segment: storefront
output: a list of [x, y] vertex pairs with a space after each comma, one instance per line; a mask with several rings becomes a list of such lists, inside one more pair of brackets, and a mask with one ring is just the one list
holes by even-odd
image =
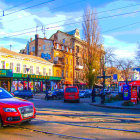
[[45, 89], [50, 90], [54, 89], [54, 87], [58, 84], [61, 79], [61, 77], [45, 76], [39, 75], [21, 74], [17, 73], [13, 73], [13, 79], [11, 89], [11, 91], [18, 90], [32, 90], [32, 91], [37, 93], [39, 92], [43, 92], [47, 90]]
[[0, 69], [0, 87], [1, 87], [9, 91], [11, 90], [10, 86], [11, 88], [12, 79], [13, 75], [12, 70], [10, 70]]
[[61, 79], [61, 77], [48, 76], [36, 75], [26, 74], [16, 73], [12, 73], [12, 70], [6, 69], [8, 70], [4, 69], [1, 69], [0, 72], [0, 87], [1, 87], [9, 91], [13, 91], [12, 92], [16, 90], [32, 90], [34, 92], [44, 92], [47, 88], [47, 90], [51, 90], [57, 88], [58, 88], [59, 83]]

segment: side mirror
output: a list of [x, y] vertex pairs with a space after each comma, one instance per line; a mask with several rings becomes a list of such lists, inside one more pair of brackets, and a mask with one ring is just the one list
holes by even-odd
[[13, 95], [14, 97], [14, 93], [10, 93]]

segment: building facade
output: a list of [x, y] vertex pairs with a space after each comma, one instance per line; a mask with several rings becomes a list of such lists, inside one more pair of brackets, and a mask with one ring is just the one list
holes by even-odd
[[30, 55], [20, 54], [9, 50], [4, 48], [0, 48], [0, 86], [8, 90], [8, 91], [21, 90], [26, 89], [30, 89], [35, 92], [42, 92], [46, 90], [47, 89], [52, 89], [57, 87], [61, 79], [61, 77], [59, 77], [53, 76], [53, 63], [50, 62], [45, 60], [42, 58]]
[[38, 56], [51, 62], [54, 64], [53, 67], [53, 75], [58, 77], [62, 77], [62, 78], [59, 84], [61, 85], [59, 86], [66, 85], [73, 85], [73, 55], [72, 48], [68, 45], [63, 44], [65, 43], [59, 43], [54, 40], [43, 38], [39, 38], [39, 35], [35, 35], [35, 39], [33, 40], [31, 39], [28, 43], [25, 49], [25, 53], [29, 55], [31, 55]]
[[58, 31], [49, 38], [52, 40], [53, 40], [58, 43], [61, 44], [71, 47], [69, 48], [72, 49], [73, 55], [73, 80], [74, 84], [83, 84], [85, 83], [84, 66], [84, 61], [83, 63], [84, 58], [87, 58], [87, 51], [85, 45], [86, 47], [86, 43], [82, 40], [80, 39], [79, 30], [77, 29], [74, 30], [69, 32], [63, 32], [58, 30]]

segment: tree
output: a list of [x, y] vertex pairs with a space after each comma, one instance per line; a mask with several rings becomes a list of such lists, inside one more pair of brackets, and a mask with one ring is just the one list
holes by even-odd
[[127, 82], [131, 77], [133, 73], [132, 69], [133, 65], [133, 61], [129, 59], [124, 60], [126, 59], [119, 59], [121, 60], [117, 60], [117, 66], [120, 71], [120, 74], [123, 79]]
[[101, 45], [100, 41], [101, 41], [100, 35], [98, 22], [97, 17], [96, 11], [91, 11], [90, 8], [87, 8], [84, 13], [83, 19], [84, 19], [83, 27], [84, 37], [86, 44], [84, 52], [87, 52], [87, 57], [85, 58], [83, 58], [85, 66], [85, 73], [86, 81], [88, 84], [89, 88], [90, 88], [97, 83], [97, 76], [99, 72], [100, 67], [101, 49]]

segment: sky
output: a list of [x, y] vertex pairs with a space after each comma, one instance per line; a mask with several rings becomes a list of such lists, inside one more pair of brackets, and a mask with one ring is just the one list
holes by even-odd
[[69, 0], [71, 1], [63, 0], [24, 0], [20, 1], [14, 0], [0, 0], [0, 46], [10, 49], [10, 45], [12, 45], [11, 50], [18, 52], [20, 49], [24, 49], [28, 41], [32, 38], [34, 39], [35, 33], [39, 34], [40, 37], [44, 37], [44, 27], [45, 29], [45, 37], [48, 38], [54, 33], [60, 30], [66, 32], [73, 30], [77, 28], [79, 29], [82, 40], [83, 38], [83, 34], [82, 25], [84, 10], [88, 7], [94, 10], [96, 9], [103, 45], [105, 48], [109, 48], [113, 49], [115, 54], [120, 58], [130, 59], [134, 59], [136, 50], [140, 40], [140, 0]]

